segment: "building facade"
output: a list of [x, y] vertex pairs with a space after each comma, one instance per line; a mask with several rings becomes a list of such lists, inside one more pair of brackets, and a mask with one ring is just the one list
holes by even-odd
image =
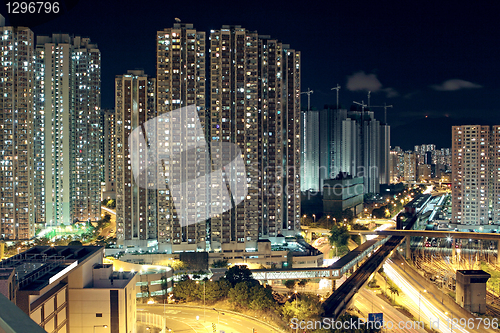
[[[207, 216], [209, 190], [204, 183], [195, 189], [189, 181], [181, 183], [178, 197], [173, 198], [168, 180], [191, 180], [208, 173], [210, 169], [208, 149], [192, 149], [181, 164], [179, 155], [194, 142], [205, 142], [208, 128], [206, 109], [206, 34], [193, 28], [192, 24], [175, 23], [173, 27], [157, 32], [157, 47], [156, 51], [157, 61], [157, 114], [163, 118], [162, 127], [158, 132], [167, 134], [161, 138], [165, 141], [164, 146], [158, 148], [158, 153], [167, 156], [164, 165], [159, 167], [167, 180], [167, 189], [158, 190], [157, 204], [158, 214], [158, 248], [160, 252], [193, 251], [207, 251], [207, 223], [191, 223], [201, 216]], [[177, 119], [176, 114], [170, 112], [195, 104], [199, 123], [206, 133], [199, 133], [197, 128], [188, 127], [187, 119]], [[175, 208], [174, 200], [179, 204]]]
[[4, 26], [4, 19], [0, 15], [0, 30], [2, 37], [0, 41], [0, 49], [2, 53], [2, 67], [0, 85], [0, 185], [2, 192], [0, 199], [0, 235], [6, 240], [26, 240], [35, 236], [35, 208], [40, 208], [41, 200], [40, 195], [35, 196], [35, 177], [41, 177], [40, 169], [35, 167], [34, 154], [34, 115], [33, 100], [34, 78], [34, 34], [30, 29], [23, 27], [14, 27]]
[[110, 199], [116, 199], [116, 177], [115, 173], [116, 159], [116, 149], [115, 114], [114, 110], [103, 110], [101, 113], [101, 158], [102, 162], [101, 195], [101, 200]]
[[[157, 243], [158, 232], [157, 221], [157, 194], [155, 189], [148, 189], [149, 178], [147, 174], [134, 181], [132, 168], [148, 160], [148, 155], [155, 152], [150, 152], [146, 146], [129, 146], [129, 137], [131, 132], [145, 122], [155, 117], [156, 113], [156, 102], [155, 98], [156, 80], [146, 75], [140, 69], [115, 77], [115, 101], [116, 121], [115, 125], [116, 137], [116, 182], [117, 186], [116, 197], [116, 220], [117, 244], [124, 246], [136, 246], [140, 248], [146, 248], [153, 243]], [[135, 152], [140, 159], [132, 161], [130, 157]]]
[[[157, 69], [155, 118], [158, 143], [154, 148], [163, 161], [157, 165], [157, 174], [165, 179], [165, 186], [156, 190], [156, 204], [157, 218], [147, 227], [149, 231], [141, 241], [135, 243], [126, 235], [135, 223], [132, 215], [127, 223], [120, 218], [130, 209], [131, 196], [121, 198], [121, 187], [128, 188], [127, 164], [120, 170], [119, 159], [126, 159], [126, 141], [130, 132], [119, 128], [128, 124], [121, 122], [117, 95], [116, 121], [117, 159], [117, 230], [122, 236], [123, 247], [149, 249], [165, 253], [189, 251], [255, 250], [260, 237], [276, 241], [278, 236], [298, 234], [300, 226], [300, 53], [278, 41], [237, 26], [225, 26], [221, 29], [211, 31], [207, 42], [206, 34], [195, 29], [192, 24], [177, 23], [171, 28], [157, 32]], [[184, 119], [183, 112], [195, 106], [195, 114]], [[191, 182], [204, 176], [209, 175], [210, 182]], [[237, 156], [242, 162], [244, 170], [232, 163]], [[142, 200], [143, 192], [137, 189], [137, 200]], [[153, 117], [147, 117], [137, 121], [140, 125]], [[230, 160], [224, 147], [231, 147]]]
[[100, 218], [100, 197], [101, 157], [99, 137], [100, 127], [100, 93], [101, 65], [100, 50], [87, 38], [75, 37], [63, 34], [55, 34], [51, 37], [37, 36], [36, 55], [35, 105], [37, 142], [35, 146], [35, 153], [38, 176], [35, 185], [41, 196], [37, 201], [38, 206], [37, 214], [44, 215], [44, 222], [50, 226], [62, 224], [68, 225], [76, 221], [96, 220]]
[[404, 181], [407, 181], [412, 182], [417, 181], [417, 172], [418, 158], [418, 154], [413, 151], [405, 151], [403, 157], [403, 175]]
[[48, 332], [65, 333], [103, 332], [105, 326], [107, 332], [127, 333], [136, 331], [136, 291], [137, 277], [135, 272], [113, 271], [113, 266], [103, 264], [104, 248], [89, 246], [35, 246], [24, 252], [3, 261], [0, 270], [0, 275], [8, 276], [15, 272], [17, 279], [0, 279], [0, 291], [13, 302], [35, 322]]
[[500, 126], [465, 125], [465, 126], [452, 126], [452, 223], [467, 225], [486, 225], [491, 223], [496, 224], [500, 222], [500, 187], [499, 183], [500, 177], [500, 164], [499, 160], [500, 154]]

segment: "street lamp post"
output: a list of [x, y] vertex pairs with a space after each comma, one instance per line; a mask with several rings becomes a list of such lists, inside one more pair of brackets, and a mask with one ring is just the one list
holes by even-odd
[[[218, 310], [214, 308], [212, 309], [218, 313], [218, 326], [220, 322], [220, 313], [222, 313]], [[222, 314], [223, 315], [224, 315], [223, 311]]]
[[[203, 291], [204, 307], [203, 305], [204, 311], [204, 320], [206, 323], [206, 296], [205, 285], [206, 281], [203, 281]], [[199, 284], [199, 281], [196, 281], [197, 284]]]
[[109, 326], [105, 325], [94, 325], [93, 328], [93, 332], [95, 333], [96, 326], [97, 327], [107, 328]]
[[[419, 290], [419, 317], [418, 321], [420, 322], [420, 313], [421, 297], [421, 293]], [[423, 292], [425, 293], [427, 292], [424, 288]]]
[[317, 222], [316, 221], [316, 215], [314, 214], [312, 214], [313, 218], [313, 223]]

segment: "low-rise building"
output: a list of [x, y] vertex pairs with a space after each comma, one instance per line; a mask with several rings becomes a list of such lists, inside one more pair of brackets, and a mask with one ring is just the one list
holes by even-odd
[[340, 216], [343, 211], [347, 210], [351, 210], [355, 216], [361, 213], [363, 209], [364, 192], [363, 188], [364, 186], [363, 177], [352, 177], [341, 172], [335, 179], [330, 179], [324, 180], [323, 193], [323, 212], [327, 214], [335, 214]]
[[[104, 248], [96, 246], [36, 246], [31, 249], [0, 262], [0, 270], [4, 272], [13, 271], [17, 279], [10, 279], [12, 272], [7, 279], [0, 279], [0, 292], [9, 298], [47, 332], [52, 333], [61, 333], [108, 332], [117, 332], [124, 333], [135, 332], [136, 322], [136, 274], [132, 272], [113, 272], [112, 265], [103, 265]], [[11, 284], [8, 288], [2, 286], [2, 282]]]

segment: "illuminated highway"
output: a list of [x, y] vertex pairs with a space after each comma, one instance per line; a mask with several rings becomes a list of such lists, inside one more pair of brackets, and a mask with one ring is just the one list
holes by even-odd
[[[359, 309], [361, 311], [361, 315], [366, 319], [369, 313], [383, 313], [383, 318], [384, 322], [392, 322], [393, 328], [389, 331], [399, 333], [403, 332], [408, 333], [414, 332], [425, 333], [425, 329], [416, 329], [404, 328], [407, 324], [411, 319], [402, 314], [402, 313], [380, 298], [373, 291], [363, 288], [355, 297], [353, 304], [355, 308]], [[400, 324], [405, 324], [400, 326], [403, 328], [399, 328]]]
[[[420, 320], [428, 325], [431, 321], [437, 325], [436, 330], [443, 333], [460, 332], [496, 332], [491, 329], [486, 329], [483, 325], [478, 328], [479, 320], [475, 317], [462, 310], [456, 303], [445, 300], [448, 296], [441, 293], [435, 294], [429, 287], [429, 283], [408, 267], [408, 269], [402, 269], [401, 261], [393, 260], [388, 259], [384, 265], [384, 271], [387, 275], [402, 291], [408, 299], [407, 307], [418, 321], [420, 311]], [[464, 318], [474, 320], [475, 329], [465, 329], [459, 325], [454, 325], [452, 330], [450, 324], [453, 318]], [[443, 301], [446, 301], [447, 307], [443, 306]]]

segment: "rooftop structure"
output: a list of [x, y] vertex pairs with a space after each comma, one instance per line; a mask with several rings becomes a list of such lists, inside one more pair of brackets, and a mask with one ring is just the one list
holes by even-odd
[[23, 311], [30, 316], [32, 320], [48, 332], [88, 332], [94, 325], [109, 326], [112, 332], [125, 332], [134, 331], [136, 319], [135, 314], [136, 276], [135, 272], [113, 272], [112, 265], [103, 265], [104, 248], [97, 246], [36, 246], [22, 253], [0, 262], [0, 291]]

